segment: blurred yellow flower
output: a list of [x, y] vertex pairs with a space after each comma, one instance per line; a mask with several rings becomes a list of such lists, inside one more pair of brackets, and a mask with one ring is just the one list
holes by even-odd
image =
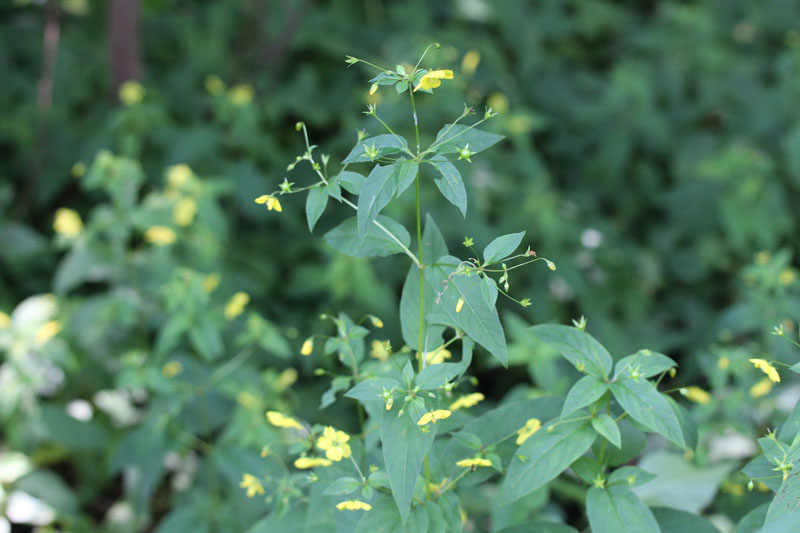
[[62, 326], [60, 322], [56, 320], [50, 320], [39, 327], [35, 333], [35, 339], [38, 344], [45, 344], [62, 330]]
[[453, 79], [453, 74], [452, 70], [433, 70], [423, 75], [414, 90], [415, 91], [419, 90], [420, 88], [424, 90], [430, 90], [439, 87], [442, 79]]
[[254, 395], [247, 391], [242, 391], [237, 394], [237, 403], [246, 408], [251, 408], [256, 407], [258, 403], [258, 399]]
[[11, 323], [11, 320], [8, 314], [2, 311], [0, 311], [0, 329], [5, 329], [9, 327]]
[[463, 468], [486, 467], [491, 467], [493, 463], [489, 460], [484, 458], [472, 458], [468, 459], [464, 459], [457, 462], [456, 465]]
[[718, 363], [718, 368], [724, 370], [728, 368], [730, 364], [730, 360], [727, 356], [723, 356], [719, 358]]
[[540, 419], [532, 418], [527, 420], [525, 425], [521, 429], [517, 431], [518, 435], [516, 440], [516, 444], [519, 445], [523, 444], [527, 439], [535, 433], [541, 428], [541, 424]]
[[386, 342], [378, 340], [372, 340], [371, 347], [370, 356], [377, 359], [382, 362], [384, 362], [389, 358], [390, 354], [389, 350], [386, 349]]
[[429, 423], [436, 423], [436, 421], [445, 419], [451, 416], [451, 410], [446, 410], [440, 409], [438, 410], [434, 410], [424, 414], [418, 421], [418, 425], [423, 426]]
[[279, 412], [275, 411], [266, 411], [266, 418], [268, 419], [269, 423], [276, 427], [287, 428], [302, 429], [302, 427], [298, 421], [295, 418], [286, 416]]
[[82, 177], [86, 171], [86, 165], [82, 162], [76, 162], [71, 168], [70, 172], [73, 177], [78, 178]]
[[374, 95], [377, 91], [379, 87], [378, 84], [372, 84], [369, 91], [369, 95]]
[[247, 489], [247, 497], [252, 498], [257, 494], [262, 496], [265, 492], [264, 488], [259, 479], [252, 475], [247, 473], [243, 473], [243, 479], [240, 484], [240, 487]]
[[444, 349], [443, 345], [430, 352], [426, 352], [426, 361], [428, 365], [432, 365], [439, 364], [443, 362], [452, 358], [451, 352], [445, 348]]
[[249, 303], [250, 299], [249, 295], [244, 292], [240, 291], [235, 293], [226, 305], [224, 309], [224, 314], [227, 320], [232, 320], [242, 314], [247, 304]]
[[369, 314], [369, 318], [373, 327], [379, 328], [383, 328], [384, 324], [382, 320], [378, 317]]
[[177, 202], [173, 210], [173, 219], [176, 224], [180, 226], [187, 226], [191, 224], [198, 209], [197, 204], [193, 198], [183, 198]]
[[67, 208], [59, 208], [56, 212], [53, 224], [53, 229], [58, 233], [69, 238], [75, 238], [83, 231], [83, 224], [79, 214], [74, 210]]
[[362, 502], [358, 500], [349, 500], [338, 503], [335, 507], [340, 510], [363, 510], [367, 511], [371, 510], [371, 506], [369, 504]]
[[779, 275], [779, 280], [782, 285], [788, 286], [794, 283], [797, 278], [796, 272], [792, 268], [783, 269]]
[[463, 73], [467, 76], [472, 76], [477, 68], [480, 62], [481, 57], [479, 52], [476, 50], [469, 50], [464, 56], [462, 60], [461, 68]]
[[685, 397], [691, 401], [702, 404], [707, 404], [710, 402], [711, 396], [708, 392], [696, 386], [691, 386], [686, 388], [686, 392]]
[[169, 227], [161, 225], [157, 225], [149, 228], [145, 231], [144, 236], [145, 241], [160, 246], [164, 246], [172, 244], [176, 241], [177, 237], [176, 233]]
[[450, 405], [450, 410], [453, 411], [457, 410], [461, 408], [469, 408], [486, 399], [482, 393], [471, 393], [458, 399]]
[[460, 312], [462, 309], [465, 302], [465, 300], [462, 296], [457, 302], [456, 309], [455, 307], [456, 313], [460, 313]]
[[761, 369], [773, 382], [780, 382], [780, 376], [778, 372], [770, 363], [763, 359], [748, 359], [757, 369]]
[[344, 458], [349, 458], [351, 455], [351, 449], [348, 443], [350, 436], [344, 432], [335, 430], [332, 426], [326, 426], [323, 431], [323, 435], [318, 438], [317, 447], [326, 452], [326, 457], [331, 460], [339, 462]]
[[503, 113], [507, 111], [509, 107], [509, 102], [507, 97], [503, 93], [497, 92], [492, 92], [489, 96], [487, 100], [487, 105], [491, 108], [498, 113]]
[[175, 189], [180, 188], [188, 182], [193, 173], [190, 167], [187, 164], [181, 163], [169, 167], [167, 170], [167, 181], [168, 187]]
[[282, 207], [279, 200], [273, 196], [267, 195], [262, 195], [255, 199], [255, 203], [260, 204], [265, 204], [268, 210], [274, 210], [278, 212], [282, 212]]
[[308, 469], [318, 467], [326, 467], [332, 464], [331, 460], [319, 457], [300, 457], [294, 461], [295, 468], [302, 469]]
[[296, 369], [289, 367], [280, 373], [275, 383], [277, 389], [281, 391], [286, 389], [295, 383], [298, 377], [298, 373]]
[[128, 80], [120, 85], [118, 92], [119, 99], [125, 106], [132, 106], [137, 104], [142, 101], [145, 93], [144, 87], [136, 80]]
[[768, 378], [764, 378], [758, 382], [751, 387], [749, 391], [749, 396], [755, 399], [760, 398], [769, 394], [772, 388], [772, 381]]
[[209, 273], [203, 281], [203, 287], [206, 292], [213, 292], [219, 285], [221, 281], [221, 276], [217, 273]]
[[170, 361], [163, 365], [162, 371], [163, 375], [169, 378], [175, 377], [183, 372], [183, 367], [181, 363], [177, 361]]
[[759, 265], [764, 265], [768, 263], [771, 258], [770, 252], [766, 251], [760, 251], [755, 254], [754, 258], [754, 262]]
[[313, 350], [313, 337], [311, 337], [306, 339], [303, 343], [301, 347], [300, 354], [304, 356], [310, 356]]
[[252, 101], [254, 93], [252, 86], [248, 84], [239, 84], [231, 88], [228, 93], [228, 98], [233, 104], [241, 106], [249, 103]]
[[214, 75], [209, 75], [205, 77], [204, 84], [205, 88], [209, 94], [213, 95], [217, 95], [222, 93], [225, 89], [225, 84], [218, 76]]

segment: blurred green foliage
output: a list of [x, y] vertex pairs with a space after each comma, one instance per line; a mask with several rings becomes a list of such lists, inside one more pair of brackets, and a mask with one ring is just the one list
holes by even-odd
[[[299, 358], [300, 341], [319, 327], [319, 313], [377, 314], [387, 324], [380, 337], [401, 343], [397, 306], [407, 264], [394, 257], [372, 261], [343, 257], [308, 235], [300, 199], [283, 200], [283, 214], [269, 217], [252, 199], [279, 184], [303, 144], [292, 125], [302, 118], [323, 151], [341, 161], [361, 128], [381, 133], [360, 111], [376, 101], [385, 120], [413, 132], [404, 104], [388, 90], [369, 97], [365, 71], [345, 68], [344, 55], [356, 53], [392, 64], [415, 56], [432, 40], [443, 43], [430, 62], [455, 71], [455, 79], [440, 88], [436, 105], [422, 100], [420, 114], [433, 125], [447, 122], [467, 105], [500, 111], [491, 128], [509, 139], [463, 170], [471, 201], [467, 217], [431, 193], [426, 204], [452, 247], [470, 235], [481, 248], [495, 235], [526, 229], [528, 244], [557, 263], [559, 271], [545, 277], [530, 269], [512, 278], [514, 292], [532, 298], [532, 308], [500, 306], [508, 336], [511, 372], [501, 374], [489, 357], [476, 358], [483, 390], [490, 399], [529, 394], [529, 375], [538, 393], [564, 394], [573, 372], [553, 352], [520, 333], [526, 325], [587, 316], [590, 331], [618, 356], [645, 346], [669, 354], [681, 364], [675, 386], [698, 382], [713, 393], [711, 401], [692, 410], [699, 427], [698, 467], [749, 455], [720, 455], [714, 444], [730, 430], [751, 440], [785, 417], [795, 397], [752, 393], [760, 379], [746, 359], [764, 355], [793, 364], [797, 353], [767, 334], [778, 323], [795, 332], [800, 310], [796, 264], [800, 160], [800, 6], [787, 0], [762, 3], [461, 0], [286, 2], [260, 0], [203, 2], [141, 0], [142, 93], [121, 104], [109, 70], [108, 5], [104, 1], [16, 2], [0, 5], [0, 244], [0, 309], [12, 316], [0, 367], [0, 410], [4, 458], [28, 465], [3, 491], [24, 490], [56, 508], [61, 523], [77, 531], [137, 531], [158, 523], [158, 531], [244, 531], [263, 515], [263, 507], [237, 487], [243, 470], [268, 475], [257, 451], [274, 437], [262, 411], [282, 407], [318, 421], [317, 399], [327, 385], [311, 371], [317, 365], [335, 370], [335, 362]], [[738, 492], [735, 474], [718, 494], [719, 477], [711, 476], [711, 510], [734, 522], [761, 501]], [[469, 512], [508, 526], [528, 516], [565, 515], [535, 492], [522, 516], [500, 516], [476, 492], [461, 499]], [[43, 35], [48, 17], [59, 27], [51, 106], [41, 100]], [[52, 231], [56, 208], [79, 212], [84, 230], [72, 240]], [[225, 304], [239, 290], [253, 298], [243, 316], [225, 319]], [[162, 224], [176, 231], [175, 245], [159, 246], [146, 240], [147, 229]], [[414, 203], [409, 193], [387, 211], [394, 219], [411, 220]], [[188, 197], [197, 211], [187, 226], [176, 223], [175, 205]], [[336, 406], [323, 417], [347, 428], [357, 425], [351, 412]], [[180, 163], [192, 168], [186, 182], [177, 186], [166, 179]], [[317, 225], [320, 236], [345, 217], [332, 209]], [[36, 338], [51, 319], [63, 328], [49, 343]], [[84, 404], [89, 401], [92, 419], [74, 418]], [[213, 273], [222, 281], [214, 291], [203, 287]]]

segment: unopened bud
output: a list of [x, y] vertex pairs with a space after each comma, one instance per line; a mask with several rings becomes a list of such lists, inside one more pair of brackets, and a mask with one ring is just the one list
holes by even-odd
[[295, 130], [298, 131], [298, 132], [302, 130], [304, 126], [304, 123], [300, 121], [297, 121], [295, 125]]

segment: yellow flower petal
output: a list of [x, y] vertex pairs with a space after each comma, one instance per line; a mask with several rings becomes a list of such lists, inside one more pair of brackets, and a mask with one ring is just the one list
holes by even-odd
[[450, 405], [450, 410], [453, 411], [457, 410], [461, 408], [469, 408], [486, 399], [482, 393], [473, 393], [462, 397], [457, 400]]
[[761, 369], [773, 382], [780, 382], [780, 376], [777, 370], [767, 361], [763, 359], [748, 359], [757, 369]]
[[266, 416], [269, 422], [274, 426], [282, 428], [287, 428], [302, 429], [302, 427], [298, 421], [292, 417], [286, 416], [279, 412], [275, 411], [267, 411]]
[[421, 77], [419, 82], [414, 89], [414, 91], [421, 89], [428, 90], [439, 87], [442, 79], [453, 79], [453, 74], [452, 70], [434, 70], [427, 73]]
[[301, 348], [300, 353], [300, 354], [304, 356], [310, 356], [313, 350], [313, 338], [309, 338], [304, 341], [304, 342]]
[[331, 465], [332, 461], [324, 458], [318, 457], [313, 458], [309, 457], [300, 457], [294, 461], [295, 468], [302, 469], [308, 469], [318, 467], [326, 467]]
[[74, 210], [66, 208], [59, 208], [56, 212], [53, 225], [53, 229], [58, 233], [69, 238], [75, 238], [83, 231], [83, 224], [79, 214]]
[[698, 387], [694, 386], [687, 387], [687, 392], [686, 397], [691, 401], [702, 404], [707, 404], [710, 402], [711, 396], [708, 392]]
[[177, 237], [176, 233], [169, 227], [160, 225], [156, 225], [147, 229], [144, 234], [144, 240], [158, 246], [166, 246], [172, 244], [176, 241]]

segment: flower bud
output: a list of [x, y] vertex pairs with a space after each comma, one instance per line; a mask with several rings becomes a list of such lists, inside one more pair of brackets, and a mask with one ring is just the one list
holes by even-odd
[[300, 121], [297, 121], [295, 125], [295, 130], [299, 132], [303, 129], [304, 125], [304, 123]]

